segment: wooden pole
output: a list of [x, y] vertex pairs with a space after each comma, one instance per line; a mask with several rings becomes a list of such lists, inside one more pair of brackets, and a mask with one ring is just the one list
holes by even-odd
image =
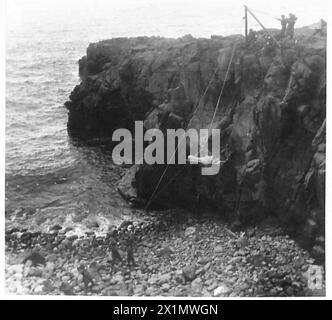
[[252, 16], [259, 24], [268, 35], [275, 41], [279, 48], [282, 46], [280, 44], [276, 39], [264, 26], [259, 20], [251, 11], [247, 6], [246, 8], [247, 10]]
[[248, 30], [248, 22], [247, 11], [247, 7], [246, 5], [244, 6], [245, 10], [245, 38], [247, 44]]

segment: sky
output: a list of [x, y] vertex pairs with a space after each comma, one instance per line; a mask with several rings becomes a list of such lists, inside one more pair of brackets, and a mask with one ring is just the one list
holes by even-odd
[[242, 14], [243, 10], [243, 5], [245, 4], [259, 15], [269, 15], [278, 16], [283, 13], [295, 12], [299, 18], [298, 25], [304, 25], [316, 22], [321, 18], [327, 18], [327, 0], [277, 0], [273, 1], [261, 0], [194, 0], [6, 0], [7, 10], [7, 23], [11, 25], [18, 25], [26, 20], [39, 18], [50, 19], [61, 16], [69, 20], [75, 14], [84, 13], [87, 17], [92, 16], [97, 17], [102, 16], [109, 11], [110, 15], [115, 10], [127, 10], [130, 6], [142, 7], [146, 14], [146, 19], [149, 19], [149, 13], [158, 10], [167, 12], [174, 7], [174, 15], [190, 15], [192, 10], [198, 10], [204, 14], [218, 13], [218, 10], [225, 10], [229, 12]]

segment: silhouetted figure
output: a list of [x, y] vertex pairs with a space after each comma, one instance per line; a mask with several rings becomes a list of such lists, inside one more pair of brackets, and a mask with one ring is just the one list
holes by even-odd
[[135, 241], [135, 237], [133, 233], [131, 232], [129, 232], [128, 236], [127, 236], [125, 244], [127, 253], [127, 262], [128, 266], [133, 265], [134, 267], [137, 266], [137, 265], [134, 259], [134, 253]]
[[249, 45], [255, 43], [256, 39], [257, 39], [257, 35], [255, 31], [252, 29], [250, 29], [248, 34], [247, 39]]
[[293, 39], [294, 35], [294, 30], [295, 24], [297, 20], [297, 18], [294, 14], [290, 13], [289, 16], [289, 18], [287, 20], [288, 23], [287, 27], [286, 34], [290, 39]]
[[118, 250], [118, 246], [116, 240], [113, 238], [111, 238], [110, 243], [110, 247], [112, 255], [112, 268], [117, 261], [119, 261], [122, 265], [123, 263], [123, 261], [120, 254]]
[[94, 284], [93, 278], [92, 276], [86, 267], [82, 264], [76, 269], [82, 274], [83, 277], [83, 281], [85, 289], [85, 292], [86, 294], [88, 287], [90, 283], [92, 287]]
[[285, 16], [286, 15], [281, 15], [281, 19], [276, 19], [279, 20], [281, 23], [281, 28], [282, 26], [280, 36], [281, 38], [285, 37], [286, 33], [286, 31], [288, 20]]

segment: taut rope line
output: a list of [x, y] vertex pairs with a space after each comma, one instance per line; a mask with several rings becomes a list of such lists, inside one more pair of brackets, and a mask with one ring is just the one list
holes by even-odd
[[[210, 122], [209, 132], [211, 128], [216, 115], [224, 88], [227, 80], [231, 65], [232, 62], [234, 57], [236, 45], [236, 41], [233, 46], [232, 54], [230, 59], [226, 73], [220, 93], [215, 108], [211, 123]], [[170, 164], [168, 162], [163, 172], [159, 179], [157, 184], [144, 209], [147, 210], [151, 203], [163, 179]], [[219, 65], [218, 65], [205, 90], [194, 111], [188, 123], [188, 125], [190, 121], [196, 113], [199, 107], [202, 100], [206, 94], [209, 88], [212, 83], [213, 79], [219, 68]], [[175, 150], [172, 155], [171, 160], [173, 159], [178, 149], [178, 147], [186, 136], [184, 135], [178, 144]], [[171, 179], [172, 182], [175, 179]], [[178, 172], [176, 176], [179, 174]]]
[[[186, 128], [187, 129], [191, 119], [192, 119], [198, 110], [200, 106], [200, 105], [209, 89], [212, 83], [219, 68], [219, 66], [218, 64], [212, 76], [211, 77], [209, 82], [203, 94], [199, 100], [190, 119]], [[151, 203], [153, 198], [155, 195], [159, 186], [160, 186], [161, 182], [164, 177], [169, 166], [169, 163], [167, 163], [166, 167], [163, 172], [157, 184], [144, 209], [147, 210]], [[171, 157], [170, 161], [173, 159], [177, 151], [179, 146], [183, 140], [186, 136], [183, 136], [182, 138], [176, 147], [176, 148]]]

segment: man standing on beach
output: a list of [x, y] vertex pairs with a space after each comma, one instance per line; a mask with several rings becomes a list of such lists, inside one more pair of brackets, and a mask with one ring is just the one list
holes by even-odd
[[127, 254], [127, 261], [128, 267], [132, 264], [135, 268], [137, 265], [134, 259], [134, 254], [135, 238], [134, 234], [130, 229], [126, 238], [125, 243]]
[[122, 265], [123, 263], [123, 262], [120, 254], [118, 250], [118, 248], [117, 241], [113, 238], [111, 238], [110, 241], [110, 246], [112, 257], [112, 268], [116, 263], [118, 260]]
[[90, 283], [92, 287], [94, 284], [93, 278], [91, 274], [84, 264], [81, 264], [77, 269], [82, 275], [83, 276], [83, 280], [85, 291], [86, 294], [87, 292], [87, 290]]

